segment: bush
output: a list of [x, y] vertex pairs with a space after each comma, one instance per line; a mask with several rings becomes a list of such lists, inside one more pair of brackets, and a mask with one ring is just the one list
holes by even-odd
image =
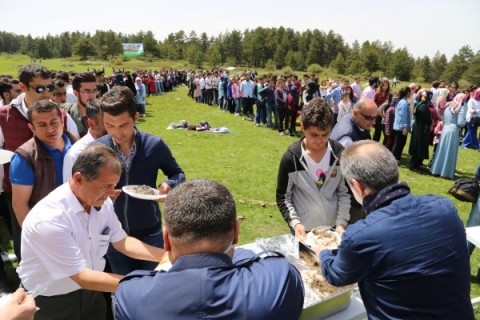
[[466, 80], [462, 79], [461, 78], [458, 82], [459, 86], [459, 89], [463, 90], [464, 89], [470, 88], [471, 83]]
[[421, 76], [415, 78], [415, 82], [418, 84], [419, 83], [423, 83], [425, 82], [425, 78]]
[[121, 58], [117, 58], [115, 59], [111, 59], [109, 62], [109, 63], [112, 67], [117, 66], [118, 66], [122, 65], [124, 60]]
[[291, 67], [287, 66], [285, 67], [281, 70], [284, 75], [289, 75], [294, 73], [293, 69]]
[[276, 70], [276, 66], [275, 62], [271, 59], [270, 59], [266, 62], [265, 66], [265, 70], [266, 69], [270, 71], [274, 71]]
[[309, 73], [319, 74], [323, 72], [324, 68], [323, 68], [318, 64], [312, 64], [308, 66], [307, 71]]

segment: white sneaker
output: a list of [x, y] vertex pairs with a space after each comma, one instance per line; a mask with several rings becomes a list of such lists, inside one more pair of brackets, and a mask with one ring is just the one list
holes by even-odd
[[17, 261], [17, 258], [15, 254], [6, 252], [4, 251], [0, 251], [1, 259], [2, 257], [3, 262], [13, 262]]

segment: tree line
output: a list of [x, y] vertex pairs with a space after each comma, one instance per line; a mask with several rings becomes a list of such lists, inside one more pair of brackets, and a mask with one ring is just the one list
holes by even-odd
[[107, 60], [122, 56], [122, 43], [143, 43], [146, 58], [160, 58], [172, 60], [185, 60], [197, 67], [230, 65], [275, 70], [287, 67], [298, 71], [313, 70], [320, 72], [325, 68], [342, 75], [360, 75], [367, 76], [372, 74], [383, 75], [405, 81], [431, 82], [440, 79], [450, 82], [462, 80], [470, 84], [480, 84], [480, 51], [475, 53], [468, 45], [464, 46], [448, 60], [445, 55], [437, 51], [434, 57], [413, 57], [406, 48], [395, 48], [391, 42], [367, 41], [361, 43], [354, 41], [351, 45], [345, 42], [342, 36], [331, 31], [326, 32], [317, 29], [300, 32], [285, 27], [271, 28], [259, 27], [242, 32], [238, 30], [227, 31], [216, 36], [209, 36], [205, 33], [197, 34], [194, 30], [187, 34], [184, 30], [169, 34], [163, 41], [156, 40], [152, 31], [141, 31], [135, 34], [116, 33], [112, 30], [106, 31], [97, 30], [94, 34], [76, 31], [34, 38], [29, 35], [19, 35], [0, 31], [0, 52], [25, 54], [33, 58], [66, 58], [76, 55], [85, 60], [92, 56]]

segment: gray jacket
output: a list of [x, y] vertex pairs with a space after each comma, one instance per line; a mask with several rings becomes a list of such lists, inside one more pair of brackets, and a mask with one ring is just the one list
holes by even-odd
[[296, 224], [302, 223], [307, 231], [319, 226], [333, 226], [340, 224], [347, 226], [350, 218], [350, 196], [340, 169], [339, 158], [343, 148], [337, 141], [329, 140], [329, 150], [331, 153], [331, 159], [326, 179], [322, 186], [318, 186], [316, 182], [309, 174], [306, 162], [302, 155], [301, 147], [302, 139], [292, 144], [284, 154], [280, 164], [277, 182], [276, 200], [279, 208], [284, 218], [292, 229]]

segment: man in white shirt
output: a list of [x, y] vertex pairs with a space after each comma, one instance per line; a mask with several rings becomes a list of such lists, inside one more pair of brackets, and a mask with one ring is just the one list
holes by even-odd
[[253, 116], [253, 109], [254, 95], [253, 90], [255, 85], [253, 81], [250, 79], [250, 75], [246, 73], [245, 78], [241, 83], [240, 86], [240, 90], [242, 94], [242, 105], [243, 109], [242, 112], [244, 119], [248, 116], [248, 117]]
[[[33, 133], [28, 126], [29, 122], [27, 112], [33, 105], [37, 101], [51, 98], [54, 87], [52, 83], [51, 72], [45, 67], [40, 65], [32, 64], [23, 67], [19, 73], [19, 87], [23, 93], [21, 94], [8, 105], [0, 107], [0, 129], [4, 139], [4, 143], [3, 148], [10, 151], [15, 152], [18, 147], [33, 137]], [[12, 222], [12, 236], [14, 244], [15, 255], [21, 260], [20, 243], [20, 227], [17, 222], [16, 218], [12, 205], [12, 194], [11, 185], [9, 177], [9, 165], [4, 165], [5, 176], [3, 180], [3, 188], [7, 201]], [[78, 137], [78, 131], [75, 123], [70, 116], [66, 113], [66, 129], [73, 135]]]
[[63, 183], [67, 182], [72, 176], [72, 168], [76, 160], [80, 154], [87, 146], [91, 142], [101, 137], [107, 133], [104, 126], [103, 121], [103, 116], [101, 112], [100, 104], [98, 100], [89, 100], [86, 105], [86, 111], [87, 121], [89, 129], [87, 134], [75, 143], [74, 143], [65, 156], [63, 164]]
[[354, 96], [357, 102], [360, 98], [361, 94], [360, 77], [355, 77], [354, 82], [351, 87], [352, 87], [352, 89]]
[[110, 243], [119, 251], [134, 258], [152, 261], [160, 261], [166, 252], [162, 249], [153, 247], [126, 235], [114, 211], [111, 197], [115, 195], [115, 187], [119, 180], [122, 169], [121, 163], [113, 150], [102, 144], [95, 144], [88, 147], [81, 153], [73, 167], [74, 174], [71, 179], [44, 198], [31, 210], [24, 222], [22, 234], [22, 248], [23, 258], [17, 270], [22, 281], [22, 285], [36, 297], [36, 304], [40, 309], [36, 314], [36, 320], [77, 319], [105, 319], [106, 315], [105, 299], [99, 291], [108, 292], [115, 291], [122, 276], [103, 272], [105, 265], [104, 256]]
[[199, 81], [201, 93], [201, 99], [200, 97], [201, 103], [206, 103], [207, 96], [206, 93], [206, 83], [205, 74], [202, 74]]
[[374, 95], [377, 88], [378, 87], [379, 79], [378, 77], [370, 77], [369, 80], [369, 84], [364, 90], [361, 97], [362, 99], [364, 98], [368, 98], [372, 100], [374, 100]]

